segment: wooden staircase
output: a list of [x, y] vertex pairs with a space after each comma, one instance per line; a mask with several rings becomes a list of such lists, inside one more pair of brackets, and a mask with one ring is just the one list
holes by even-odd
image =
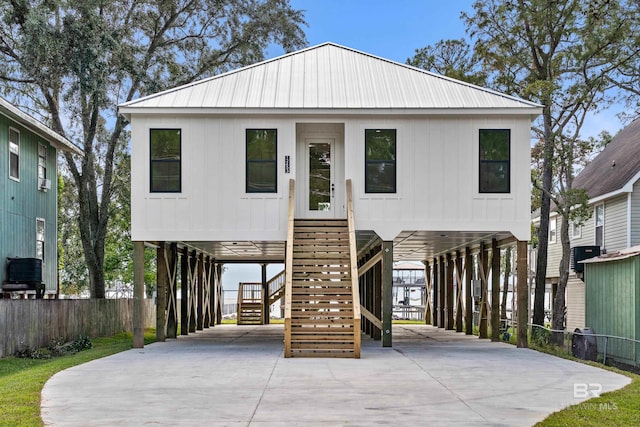
[[237, 325], [260, 325], [264, 323], [263, 312], [263, 306], [262, 287], [261, 283], [239, 283], [238, 293], [237, 316]]
[[349, 231], [347, 220], [305, 220], [297, 219], [294, 223], [291, 277], [290, 336], [289, 347], [285, 342], [285, 357], [359, 357], [359, 312], [357, 325], [354, 321], [354, 309]]

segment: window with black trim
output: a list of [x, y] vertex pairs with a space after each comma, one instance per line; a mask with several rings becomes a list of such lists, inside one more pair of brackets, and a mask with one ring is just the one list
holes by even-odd
[[246, 129], [246, 193], [277, 193], [277, 129]]
[[479, 129], [479, 193], [510, 193], [510, 129]]
[[365, 129], [365, 193], [396, 193], [396, 129]]
[[20, 132], [13, 128], [9, 128], [9, 178], [16, 180], [20, 180]]
[[150, 192], [181, 192], [181, 129], [150, 129]]

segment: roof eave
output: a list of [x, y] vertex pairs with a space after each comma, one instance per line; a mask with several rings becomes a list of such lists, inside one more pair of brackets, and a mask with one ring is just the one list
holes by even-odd
[[46, 126], [34, 118], [20, 110], [5, 100], [1, 98], [0, 99], [1, 114], [18, 123], [30, 131], [47, 141], [57, 149], [72, 152], [80, 156], [84, 155], [83, 151], [69, 140]]
[[183, 115], [343, 115], [347, 116], [362, 115], [397, 115], [401, 116], [456, 115], [462, 116], [467, 115], [506, 115], [529, 116], [531, 121], [541, 114], [542, 109], [537, 107], [497, 107], [461, 108], [258, 108], [222, 108], [204, 107], [200, 108], [190, 107], [148, 107], [120, 106], [119, 113], [129, 121], [134, 114], [160, 114]]

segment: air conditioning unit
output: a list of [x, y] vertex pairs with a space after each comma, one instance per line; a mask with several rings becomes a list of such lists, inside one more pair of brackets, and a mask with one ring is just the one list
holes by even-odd
[[577, 273], [582, 273], [584, 270], [584, 265], [580, 261], [592, 258], [598, 256], [601, 254], [599, 246], [576, 246], [571, 249], [571, 268]]
[[39, 184], [39, 189], [45, 192], [50, 189], [51, 189], [51, 180], [49, 179], [40, 179]]
[[7, 273], [8, 282], [31, 283], [42, 283], [42, 260], [35, 258], [8, 258]]

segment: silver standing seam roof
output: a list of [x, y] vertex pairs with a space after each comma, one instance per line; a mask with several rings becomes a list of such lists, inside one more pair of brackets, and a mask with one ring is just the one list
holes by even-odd
[[449, 78], [420, 69], [328, 42], [189, 84], [151, 95], [120, 105], [120, 113], [127, 114], [142, 109], [228, 109], [237, 111], [249, 109], [270, 110], [383, 110], [406, 113], [439, 110], [472, 110], [503, 109], [516, 114], [539, 115], [541, 106], [537, 104]]
[[84, 154], [80, 148], [66, 138], [51, 129], [36, 119], [22, 111], [4, 99], [0, 97], [0, 114], [4, 115], [20, 124], [32, 132], [33, 132], [50, 143], [58, 149], [71, 152], [78, 155], [83, 156]]

